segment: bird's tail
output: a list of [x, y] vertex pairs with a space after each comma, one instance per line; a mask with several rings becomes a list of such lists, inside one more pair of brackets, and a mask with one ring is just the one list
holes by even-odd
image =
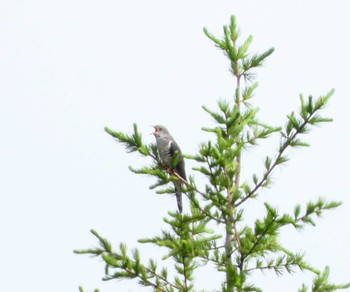
[[183, 209], [182, 199], [181, 186], [181, 182], [177, 181], [175, 182], [174, 183], [174, 184], [176, 192], [176, 196], [178, 208], [180, 213], [182, 213]]

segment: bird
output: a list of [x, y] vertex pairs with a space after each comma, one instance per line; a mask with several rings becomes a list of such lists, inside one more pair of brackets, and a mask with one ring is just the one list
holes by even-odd
[[[153, 134], [156, 139], [156, 143], [161, 159], [165, 166], [174, 171], [184, 180], [187, 181], [185, 169], [185, 164], [183, 156], [180, 148], [174, 139], [168, 131], [167, 128], [161, 125], [156, 125], [152, 127], [156, 130]], [[183, 183], [179, 180], [175, 180], [174, 183], [175, 190], [179, 212], [181, 213], [183, 212], [181, 185]], [[177, 154], [177, 161], [176, 165], [173, 165], [174, 160]]]

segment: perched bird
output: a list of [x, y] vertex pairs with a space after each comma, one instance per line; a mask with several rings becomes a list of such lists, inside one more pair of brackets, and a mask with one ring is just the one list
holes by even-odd
[[[178, 145], [168, 131], [166, 127], [159, 125], [154, 126], [155, 132], [152, 134], [155, 136], [157, 145], [161, 159], [165, 166], [174, 170], [179, 176], [185, 180], [187, 180], [186, 178], [184, 158], [183, 157], [180, 149]], [[181, 214], [183, 209], [182, 203], [181, 182], [182, 181], [178, 180], [174, 181], [174, 185], [176, 193], [177, 202], [178, 208]], [[176, 156], [177, 154], [177, 165], [172, 165]]]

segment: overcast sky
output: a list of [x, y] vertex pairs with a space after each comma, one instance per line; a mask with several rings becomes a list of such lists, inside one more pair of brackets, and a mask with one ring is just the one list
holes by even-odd
[[[78, 1], [0, 0], [0, 182], [0, 222], [1, 230], [0, 251], [0, 290], [8, 292], [28, 291], [47, 292], [77, 291], [80, 284], [89, 291], [100, 287], [101, 292], [124, 291], [150, 291], [130, 281], [102, 282], [103, 266], [99, 260], [73, 254], [73, 249], [94, 247], [97, 243], [89, 231], [92, 227], [116, 245], [125, 241], [130, 248], [139, 247], [143, 260], [161, 254], [163, 250], [138, 244], [137, 239], [158, 234], [165, 224], [162, 220], [169, 210], [176, 209], [175, 197], [157, 195], [147, 188], [155, 181], [151, 178], [135, 175], [128, 170], [128, 165], [139, 166], [152, 162], [135, 154], [128, 154], [103, 131], [104, 126], [131, 133], [133, 123], [137, 122], [146, 142], [154, 142], [151, 125], [160, 123], [166, 125], [185, 153], [193, 154], [208, 136], [199, 128], [213, 125], [209, 116], [201, 109], [202, 104], [214, 108], [218, 98], [232, 98], [234, 90], [227, 60], [202, 32], [204, 26], [217, 36], [222, 36], [222, 26], [228, 23], [231, 15], [236, 15], [243, 37], [254, 35], [253, 50], [259, 52], [275, 47], [276, 51], [256, 73], [260, 85], [253, 101], [260, 109], [260, 119], [275, 126], [284, 125], [287, 114], [299, 107], [299, 93], [317, 97], [335, 87], [336, 93], [323, 114], [334, 118], [334, 122], [317, 128], [306, 138], [311, 148], [290, 151], [291, 162], [274, 173], [274, 187], [263, 193], [261, 199], [247, 215], [262, 214], [262, 201], [268, 201], [281, 211], [291, 211], [296, 204], [323, 196], [329, 200], [340, 200], [345, 203], [319, 220], [316, 228], [309, 227], [300, 232], [288, 228], [282, 235], [282, 242], [293, 251], [306, 251], [306, 259], [318, 268], [331, 267], [331, 279], [338, 283], [349, 282], [350, 243], [349, 220], [349, 110], [349, 33], [350, 21], [347, 1], [298, 0], [164, 1]], [[313, 275], [307, 272], [279, 278], [268, 272], [264, 275], [254, 275], [252, 279], [266, 291], [297, 291], [303, 282], [310, 284]], [[260, 171], [264, 155], [274, 153], [278, 144], [268, 142], [247, 155], [244, 173]], [[207, 270], [198, 275], [198, 290], [219, 288], [221, 281]], [[200, 180], [200, 175], [190, 169], [194, 165], [187, 161], [187, 172]]]

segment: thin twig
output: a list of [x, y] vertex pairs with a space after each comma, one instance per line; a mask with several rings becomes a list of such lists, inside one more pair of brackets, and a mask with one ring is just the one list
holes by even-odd
[[276, 220], [278, 218], [274, 218], [271, 222], [265, 229], [262, 233], [257, 240], [246, 254], [247, 255], [245, 255], [241, 257], [241, 261], [240, 265], [243, 266], [243, 262], [253, 251], [264, 236], [265, 236], [269, 229]]
[[235, 204], [235, 207], [238, 207], [248, 199], [253, 196], [256, 191], [265, 183], [268, 177], [269, 177], [273, 170], [278, 164], [279, 159], [281, 158], [284, 152], [290, 144], [301, 131], [308, 123], [311, 117], [312, 117], [312, 113], [307, 119], [305, 119], [303, 124], [297, 129], [293, 135], [288, 138], [287, 139], [279, 149], [279, 153], [271, 167], [267, 170], [263, 177], [260, 181], [254, 188], [254, 189], [249, 192], [248, 195]]

